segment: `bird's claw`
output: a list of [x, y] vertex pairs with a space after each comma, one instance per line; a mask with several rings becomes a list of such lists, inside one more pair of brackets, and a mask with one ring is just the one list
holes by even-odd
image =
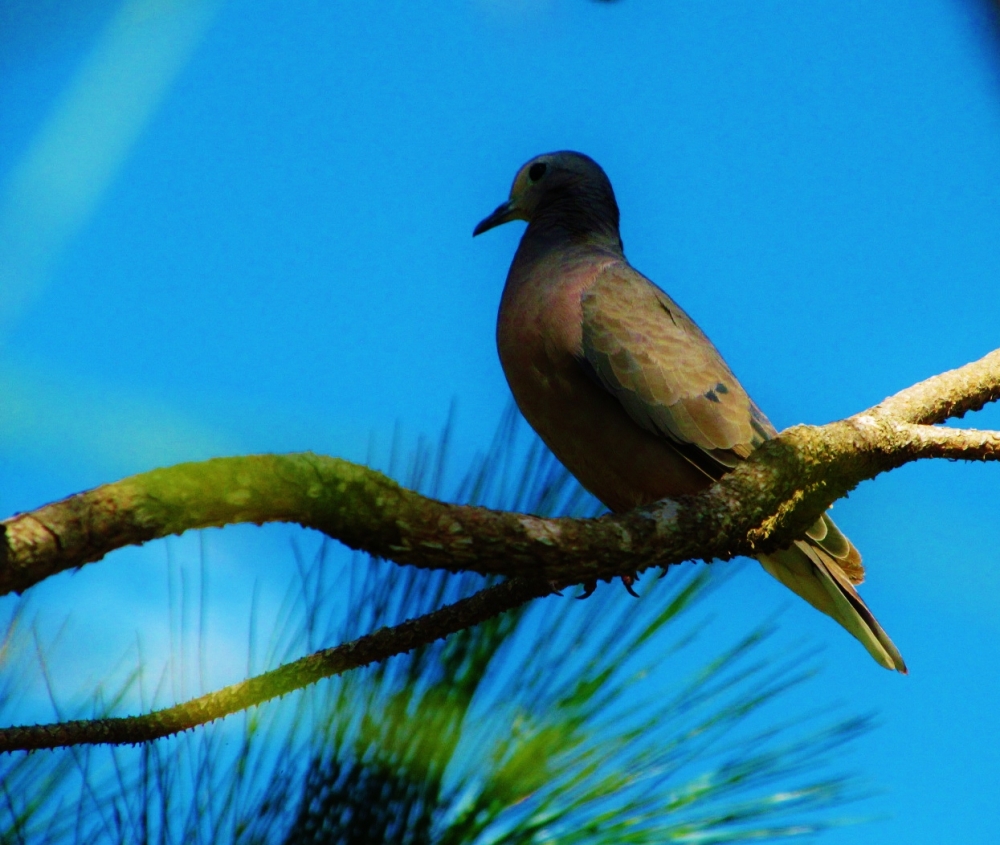
[[[625, 588], [630, 595], [636, 598], [640, 598], [640, 596], [633, 587], [639, 577], [635, 574], [619, 576]], [[584, 592], [576, 597], [579, 600], [587, 599], [595, 592], [597, 585], [597, 580], [590, 580], [582, 584]]]

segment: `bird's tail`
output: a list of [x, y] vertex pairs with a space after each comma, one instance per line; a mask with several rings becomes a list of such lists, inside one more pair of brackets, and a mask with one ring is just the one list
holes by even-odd
[[[842, 566], [839, 555], [835, 555], [812, 539], [796, 541], [790, 548], [757, 558], [768, 573], [819, 610], [833, 618], [864, 645], [873, 658], [882, 666], [906, 674], [907, 670], [904, 660], [895, 646], [856, 591], [845, 570], [857, 569], [856, 583], [861, 578], [860, 556], [851, 544], [844, 538], [850, 552], [843, 558], [847, 566]], [[824, 519], [839, 537], [843, 537], [827, 516]]]

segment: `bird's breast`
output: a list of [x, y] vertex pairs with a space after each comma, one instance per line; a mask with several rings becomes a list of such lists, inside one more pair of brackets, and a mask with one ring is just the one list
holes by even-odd
[[555, 372], [569, 366], [582, 348], [582, 294], [595, 280], [601, 268], [581, 262], [576, 265], [565, 260], [539, 262], [526, 273], [516, 274], [517, 266], [512, 267], [502, 298], [497, 327], [497, 339], [501, 360], [506, 369], [511, 363], [517, 371], [526, 366], [540, 369], [540, 374]]
[[541, 262], [529, 269], [512, 266], [498, 316], [497, 343], [502, 366], [515, 399], [523, 415], [559, 459], [582, 484], [613, 510], [624, 510], [668, 496], [704, 488], [707, 481], [664, 440], [645, 431], [630, 418], [618, 400], [590, 377], [582, 364], [582, 295], [614, 259], [574, 261], [565, 257], [557, 261]]

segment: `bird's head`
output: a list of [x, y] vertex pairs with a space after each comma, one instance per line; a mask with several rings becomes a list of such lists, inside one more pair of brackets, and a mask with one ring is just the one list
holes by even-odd
[[578, 152], [561, 151], [537, 156], [522, 166], [516, 175], [508, 199], [474, 228], [474, 236], [513, 220], [524, 220], [530, 224], [544, 215], [580, 223], [591, 217], [601, 230], [610, 225], [617, 234], [618, 210], [610, 182], [603, 170], [594, 160]]

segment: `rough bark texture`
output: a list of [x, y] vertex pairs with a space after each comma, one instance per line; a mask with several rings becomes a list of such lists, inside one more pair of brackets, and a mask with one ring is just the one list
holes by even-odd
[[[702, 494], [662, 502], [630, 513], [590, 520], [548, 519], [443, 503], [408, 491], [376, 471], [312, 453], [224, 458], [155, 470], [91, 490], [4, 521], [0, 555], [0, 593], [23, 590], [57, 572], [102, 559], [110, 550], [193, 529], [245, 522], [291, 521], [321, 531], [347, 545], [403, 564], [514, 577], [503, 602], [490, 592], [487, 617], [545, 592], [544, 583], [572, 584], [690, 560], [726, 559], [776, 550], [802, 534], [828, 506], [863, 481], [919, 458], [995, 460], [1000, 456], [1000, 433], [933, 426], [1000, 398], [1000, 349], [978, 361], [920, 383], [855, 416], [820, 427], [795, 426], [755, 451], [747, 461]], [[434, 614], [316, 655], [193, 702], [141, 717], [0, 731], [0, 750], [47, 747], [85, 742], [134, 742], [182, 730], [306, 685], [313, 680], [404, 651], [481, 620], [449, 622], [444, 629]], [[378, 648], [366, 644], [378, 637]]]

